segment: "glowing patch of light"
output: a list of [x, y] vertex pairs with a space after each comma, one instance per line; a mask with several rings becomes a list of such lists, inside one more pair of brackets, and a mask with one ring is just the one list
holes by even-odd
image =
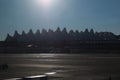
[[38, 75], [36, 76], [29, 76], [24, 78], [35, 78], [46, 77], [46, 75]]
[[66, 12], [66, 11], [69, 7], [71, 3], [71, 0], [30, 0], [31, 1], [28, 0], [26, 1], [30, 1], [28, 3], [30, 2], [29, 7], [30, 11], [30, 15], [31, 15], [33, 19], [38, 20], [42, 21], [41, 22], [41, 24], [53, 24], [56, 20], [60, 19], [61, 15], [65, 12]]
[[54, 2], [54, 0], [36, 0], [36, 3], [42, 7], [44, 8], [48, 8], [52, 6]]
[[57, 73], [55, 72], [49, 72], [44, 74], [48, 75], [53, 75]]

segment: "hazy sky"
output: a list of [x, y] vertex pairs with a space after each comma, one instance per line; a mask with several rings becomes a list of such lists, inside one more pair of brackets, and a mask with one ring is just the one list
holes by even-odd
[[41, 2], [44, 0], [0, 0], [0, 40], [4, 40], [6, 36], [7, 33], [13, 34], [15, 30], [19, 30], [18, 31], [20, 34], [24, 29], [27, 33], [29, 29], [33, 29], [35, 32], [38, 28], [39, 29], [45, 28], [46, 29], [50, 28], [55, 30], [59, 25], [61, 28], [65, 27], [70, 30], [70, 29], [74, 29], [83, 30], [86, 28], [90, 29], [92, 28], [96, 31], [110, 31], [115, 33], [116, 34], [120, 34], [120, 0], [50, 0], [49, 2], [46, 0], [46, 2]]

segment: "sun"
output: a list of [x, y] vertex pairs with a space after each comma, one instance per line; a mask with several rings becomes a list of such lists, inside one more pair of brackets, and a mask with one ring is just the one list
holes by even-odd
[[44, 8], [48, 8], [52, 6], [54, 1], [55, 0], [37, 0], [37, 3]]
[[43, 23], [45, 22], [53, 24], [51, 23], [55, 22], [53, 21], [56, 20], [60, 18], [63, 13], [64, 15], [64, 12], [66, 12], [71, 2], [69, 1], [71, 0], [31, 0], [30, 4], [30, 8], [29, 8], [30, 10], [30, 14], [33, 15], [35, 15], [31, 17], [34, 17], [35, 16], [36, 19], [41, 19]]
[[52, 2], [52, 0], [41, 0], [41, 3], [46, 6], [50, 5]]

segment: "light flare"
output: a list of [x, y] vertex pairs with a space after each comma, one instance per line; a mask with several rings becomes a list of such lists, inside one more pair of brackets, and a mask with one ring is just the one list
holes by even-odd
[[55, 0], [36, 0], [37, 3], [44, 8], [48, 8], [52, 6], [54, 1]]

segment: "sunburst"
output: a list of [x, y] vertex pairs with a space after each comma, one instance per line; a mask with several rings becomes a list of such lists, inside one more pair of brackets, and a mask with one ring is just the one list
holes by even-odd
[[42, 7], [47, 8], [51, 7], [53, 4], [54, 0], [37, 0], [37, 3], [42, 6]]

